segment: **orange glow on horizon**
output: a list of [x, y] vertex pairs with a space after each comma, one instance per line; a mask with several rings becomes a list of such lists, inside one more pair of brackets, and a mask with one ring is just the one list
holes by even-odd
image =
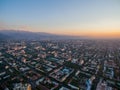
[[[61, 29], [63, 28], [59, 29], [54, 29], [56, 28], [52, 29], [44, 29], [40, 28], [42, 29], [38, 28], [29, 28], [24, 27], [20, 28], [19, 29], [17, 28], [16, 28], [12, 29], [14, 28], [8, 29], [3, 29], [6, 30], [20, 30], [34, 32], [42, 32], [54, 34], [59, 35], [64, 35], [79, 36], [86, 36], [84, 37], [88, 36], [86, 37], [100, 38], [120, 38], [120, 29]], [[2, 29], [0, 29], [0, 30], [4, 30]]]
[[102, 29], [104, 30], [100, 29], [102, 30], [88, 30], [90, 31], [85, 30], [81, 31], [75, 30], [68, 30], [70, 31], [67, 30], [63, 32], [56, 32], [53, 34], [61, 34], [65, 35], [78, 36], [85, 36], [97, 38], [120, 38], [120, 30], [106, 30]]

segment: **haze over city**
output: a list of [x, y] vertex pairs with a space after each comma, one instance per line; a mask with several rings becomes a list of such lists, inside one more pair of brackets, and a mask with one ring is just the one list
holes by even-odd
[[0, 0], [0, 90], [120, 90], [120, 0]]
[[81, 36], [100, 37], [110, 37], [114, 38], [115, 37], [119, 38], [120, 36], [120, 1], [118, 0], [0, 0], [0, 30], [19, 30], [37, 32], [45, 32], [54, 34], [67, 35]]

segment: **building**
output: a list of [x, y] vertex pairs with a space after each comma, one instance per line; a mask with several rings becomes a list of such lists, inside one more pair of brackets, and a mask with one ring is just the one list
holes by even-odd
[[31, 86], [32, 85], [28, 84], [16, 83], [14, 86], [13, 90], [31, 90]]

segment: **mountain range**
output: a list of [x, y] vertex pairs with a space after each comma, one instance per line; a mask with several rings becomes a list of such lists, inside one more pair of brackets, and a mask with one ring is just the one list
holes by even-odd
[[46, 40], [51, 39], [49, 40], [62, 39], [79, 39], [84, 38], [86, 37], [73, 36], [63, 35], [59, 35], [47, 33], [41, 32], [33, 32], [18, 30], [0, 30], [0, 39], [5, 40], [3, 39], [16, 40]]

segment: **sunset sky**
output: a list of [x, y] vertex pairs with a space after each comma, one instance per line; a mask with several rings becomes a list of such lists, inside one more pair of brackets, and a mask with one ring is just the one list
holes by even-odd
[[0, 30], [22, 30], [36, 32], [45, 32], [57, 34], [72, 35], [83, 36], [102, 37], [120, 37], [120, 0], [0, 0]]

